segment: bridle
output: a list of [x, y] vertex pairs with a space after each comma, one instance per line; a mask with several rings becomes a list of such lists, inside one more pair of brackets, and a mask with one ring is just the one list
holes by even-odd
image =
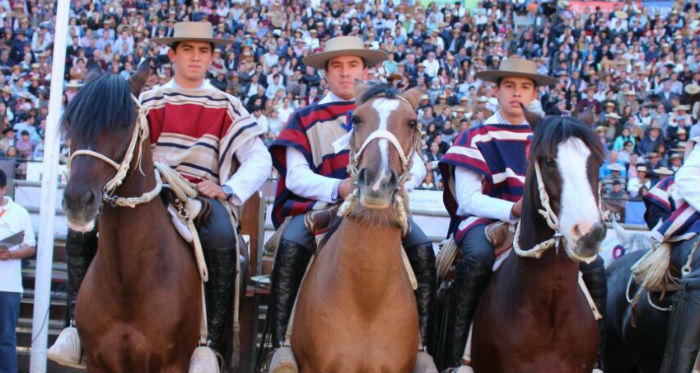
[[158, 196], [163, 186], [159, 172], [155, 169], [155, 175], [156, 185], [152, 190], [136, 197], [120, 197], [115, 194], [116, 189], [122, 184], [127, 175], [137, 144], [138, 148], [137, 163], [142, 174], [141, 165], [142, 149], [143, 143], [149, 139], [149, 129], [147, 120], [136, 97], [132, 93], [131, 98], [135, 104], [138, 112], [131, 139], [123, 159], [119, 164], [101, 153], [86, 149], [81, 149], [72, 153], [68, 161], [68, 168], [70, 169], [73, 159], [78, 156], [89, 156], [100, 160], [115, 168], [116, 174], [104, 185], [102, 199], [114, 207], [128, 207], [133, 208], [140, 204], [148, 202]]
[[529, 250], [523, 250], [520, 246], [519, 242], [520, 232], [520, 221], [516, 224], [516, 228], [513, 241], [513, 249], [518, 256], [522, 257], [539, 259], [545, 251], [553, 247], [557, 250], [563, 245], [569, 257], [576, 261], [589, 263], [595, 260], [597, 256], [587, 257], [583, 257], [575, 253], [572, 247], [566, 244], [566, 241], [562, 242], [563, 235], [561, 232], [559, 218], [550, 206], [550, 199], [543, 180], [539, 162], [534, 160], [534, 166], [540, 201], [542, 208], [538, 209], [538, 213], [545, 219], [548, 227], [554, 231], [554, 236], [550, 239], [539, 243]]
[[[399, 194], [398, 199], [395, 195], [394, 202], [394, 208], [397, 213], [397, 223], [401, 228], [403, 235], [408, 234], [409, 226], [406, 209], [407, 193], [403, 187], [405, 183], [411, 176], [411, 170], [414, 156], [420, 147], [421, 133], [420, 129], [417, 127], [413, 129], [413, 142], [407, 154], [403, 149], [399, 141], [394, 134], [389, 131], [379, 129], [372, 132], [363, 142], [359, 149], [355, 150], [353, 146], [356, 133], [354, 130], [351, 136], [349, 156], [349, 162], [347, 169], [353, 181], [356, 183], [357, 177], [359, 171], [358, 167], [363, 153], [372, 141], [380, 139], [385, 139], [395, 148], [401, 160], [402, 171], [398, 178], [395, 194]], [[353, 192], [349, 195], [341, 206], [339, 213], [344, 216], [350, 215], [356, 206], [359, 196], [359, 188], [355, 188]], [[407, 104], [413, 109], [413, 105], [403, 96], [397, 95], [391, 99], [397, 99]], [[380, 98], [387, 96], [374, 96]]]

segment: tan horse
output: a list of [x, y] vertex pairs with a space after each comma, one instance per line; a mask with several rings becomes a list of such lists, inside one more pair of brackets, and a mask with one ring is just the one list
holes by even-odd
[[[145, 196], [144, 200], [134, 208], [119, 207], [102, 200], [110, 201], [109, 186], [119, 177], [107, 161], [91, 156], [73, 157], [69, 181], [63, 195], [69, 224], [76, 229], [91, 229], [91, 223], [99, 213], [99, 240], [97, 253], [80, 288], [76, 309], [76, 322], [86, 355], [88, 371], [113, 372], [187, 372], [190, 356], [197, 345], [202, 309], [201, 285], [192, 250], [174, 229], [162, 201], [158, 197], [150, 144], [139, 126], [148, 126], [139, 120], [138, 109], [131, 94], [137, 97], [149, 72], [148, 64], [142, 64], [138, 73], [127, 82], [117, 75], [104, 75], [88, 83], [76, 96], [66, 110], [64, 126], [72, 143], [72, 151], [91, 149], [116, 163], [120, 161], [127, 167], [122, 184], [116, 183], [113, 196], [128, 197]], [[136, 143], [133, 148], [127, 147], [133, 135]]]
[[412, 89], [400, 95], [383, 85], [368, 86], [358, 82], [355, 94], [358, 105], [352, 116], [354, 129], [350, 143], [351, 174], [355, 175], [357, 187], [341, 209], [346, 215], [340, 224], [328, 234], [328, 241], [319, 245], [319, 250], [301, 286], [294, 316], [291, 346], [302, 372], [363, 372], [367, 371], [406, 372], [413, 370], [419, 341], [416, 301], [409, 277], [402, 261], [401, 247], [402, 229], [407, 224], [403, 203], [402, 178], [410, 168], [409, 161], [415, 150], [420, 133], [417, 126], [415, 110], [422, 92], [418, 89]]

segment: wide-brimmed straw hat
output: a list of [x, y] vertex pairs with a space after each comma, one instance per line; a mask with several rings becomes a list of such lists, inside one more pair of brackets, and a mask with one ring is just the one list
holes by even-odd
[[661, 168], [654, 169], [654, 173], [658, 174], [659, 175], [672, 175], [673, 173], [673, 171], [668, 168], [664, 166], [663, 167], [659, 167]]
[[366, 49], [361, 38], [353, 36], [340, 36], [327, 40], [324, 51], [308, 56], [303, 59], [303, 64], [319, 69], [325, 69], [327, 61], [334, 57], [345, 56], [357, 56], [362, 58], [365, 62], [365, 66], [372, 66], [388, 59], [388, 53], [377, 49]]
[[149, 39], [154, 43], [167, 44], [183, 41], [191, 41], [208, 42], [212, 43], [216, 46], [226, 45], [232, 43], [231, 39], [214, 38], [214, 36], [212, 23], [207, 22], [179, 22], [174, 24], [174, 32], [172, 37], [156, 38]]
[[692, 83], [687, 85], [686, 85], [684, 89], [687, 94], [692, 95], [699, 93], [700, 93], [700, 86], [694, 83]]
[[509, 57], [501, 61], [498, 70], [491, 70], [476, 72], [475, 77], [482, 80], [490, 82], [497, 83], [500, 78], [511, 77], [518, 77], [527, 78], [532, 80], [536, 83], [534, 84], [543, 86], [548, 85], [553, 85], [557, 83], [557, 79], [548, 76], [537, 74], [537, 66], [535, 62], [515, 57]]

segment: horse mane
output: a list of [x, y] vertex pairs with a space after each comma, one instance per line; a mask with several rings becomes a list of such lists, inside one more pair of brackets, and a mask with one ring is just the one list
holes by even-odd
[[106, 74], [94, 79], [81, 88], [67, 106], [62, 116], [61, 126], [67, 133], [68, 137], [81, 143], [95, 143], [100, 133], [109, 133], [120, 138], [130, 130], [136, 118], [137, 110], [132, 100], [130, 87], [126, 80], [116, 74]]
[[559, 144], [573, 137], [578, 138], [590, 149], [592, 156], [601, 161], [605, 158], [605, 151], [600, 141], [593, 131], [579, 119], [572, 117], [550, 116], [542, 118], [536, 129], [533, 142], [530, 148], [530, 162], [537, 160], [540, 154], [555, 155]]
[[371, 83], [367, 89], [360, 97], [358, 102], [358, 106], [374, 97], [381, 96], [391, 99], [394, 99], [399, 93], [397, 89], [384, 83]]

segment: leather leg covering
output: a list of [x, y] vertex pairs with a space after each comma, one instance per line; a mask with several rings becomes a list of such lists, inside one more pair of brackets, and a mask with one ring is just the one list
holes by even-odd
[[595, 261], [587, 265], [581, 265], [582, 276], [584, 281], [595, 304], [602, 316], [602, 319], [597, 321], [599, 336], [599, 344], [597, 356], [597, 361], [599, 367], [602, 363], [602, 353], [605, 349], [606, 332], [605, 327], [606, 324], [605, 319], [607, 292], [607, 279], [603, 261], [599, 256]]
[[236, 254], [235, 250], [232, 246], [231, 248], [210, 248], [206, 250], [206, 260], [209, 272], [209, 280], [206, 284], [205, 288], [205, 292], [207, 307], [208, 334], [212, 349], [221, 352], [219, 348], [223, 338], [226, 333], [226, 327], [229, 313], [232, 303], [236, 270]]
[[428, 330], [430, 312], [433, 308], [433, 304], [435, 296], [436, 280], [435, 256], [431, 242], [421, 244], [406, 248], [406, 253], [417, 279], [418, 287], [415, 292], [417, 303], [419, 322], [419, 329], [422, 345], [427, 346], [430, 342], [425, 339], [432, 334]]
[[279, 347], [283, 345], [287, 327], [294, 303], [295, 298], [305, 271], [311, 257], [311, 250], [288, 240], [282, 239], [277, 252], [274, 268], [272, 275], [271, 294], [271, 314], [273, 347]]
[[690, 372], [695, 361], [700, 345], [700, 279], [696, 277], [691, 277], [688, 281], [684, 278], [681, 284], [681, 288], [674, 296], [674, 301], [669, 322], [669, 327], [666, 342], [664, 357], [659, 371], [663, 373]]
[[67, 287], [67, 310], [65, 324], [68, 326], [74, 323], [74, 315], [78, 292], [88, 268], [97, 251], [97, 227], [92, 231], [84, 233], [75, 231], [68, 229], [66, 241], [67, 265], [68, 278]]
[[457, 263], [455, 280], [449, 291], [449, 317], [447, 325], [451, 325], [451, 330], [448, 334], [447, 343], [447, 357], [446, 366], [453, 367], [461, 365], [461, 362], [470, 326], [474, 316], [481, 296], [487, 284], [492, 272], [491, 266], [469, 258], [463, 258]]

